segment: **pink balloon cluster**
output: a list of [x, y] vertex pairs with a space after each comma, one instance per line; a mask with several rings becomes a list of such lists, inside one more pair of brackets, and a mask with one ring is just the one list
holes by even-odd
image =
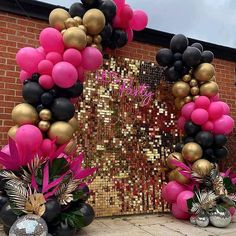
[[51, 89], [55, 85], [62, 88], [68, 88], [73, 86], [78, 80], [82, 82], [84, 81], [84, 70], [94, 70], [98, 69], [101, 65], [103, 60], [103, 56], [99, 50], [93, 47], [87, 47], [82, 51], [72, 48], [65, 48], [62, 35], [59, 31], [54, 28], [49, 27], [42, 30], [39, 37], [40, 47], [36, 49], [30, 47], [26, 47], [19, 50], [16, 56], [17, 65], [18, 64], [22, 70], [20, 74], [20, 79], [23, 83], [23, 81], [30, 78], [33, 73], [38, 73], [42, 75], [39, 80], [39, 84], [45, 89]]
[[114, 0], [117, 6], [117, 13], [114, 19], [112, 24], [114, 28], [119, 28], [124, 29], [128, 36], [128, 40], [130, 43], [133, 39], [133, 30], [138, 31], [140, 31], [146, 28], [148, 21], [148, 17], [146, 13], [144, 11], [140, 10], [134, 10], [134, 12], [130, 6], [131, 5], [125, 4], [125, 0]]
[[230, 110], [229, 106], [225, 103], [216, 98], [210, 99], [205, 96], [201, 96], [193, 102], [188, 103], [183, 106], [181, 112], [181, 116], [178, 121], [178, 127], [183, 130], [185, 122], [190, 119], [194, 123], [201, 126], [203, 131], [209, 131], [215, 134], [222, 134], [226, 135], [232, 132], [234, 126], [234, 122], [233, 118], [229, 116]]

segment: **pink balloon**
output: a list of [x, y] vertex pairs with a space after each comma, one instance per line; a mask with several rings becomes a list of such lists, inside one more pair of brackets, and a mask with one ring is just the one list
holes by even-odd
[[119, 15], [119, 13], [124, 6], [125, 4], [125, 0], [113, 0], [115, 3], [117, 7], [117, 12]]
[[46, 53], [43, 47], [39, 47], [35, 49], [40, 53], [41, 53], [41, 54], [45, 60], [46, 54]]
[[214, 126], [213, 122], [209, 121], [206, 122], [206, 123], [202, 125], [202, 130], [211, 132], [212, 130], [213, 132]]
[[183, 116], [187, 119], [185, 120], [189, 120], [191, 117], [191, 115], [195, 108], [195, 103], [193, 102], [191, 102], [186, 104], [182, 107], [181, 112], [182, 116]]
[[57, 64], [57, 63], [62, 61], [63, 59], [61, 54], [56, 52], [50, 52], [46, 55], [46, 59], [52, 62], [54, 65]]
[[172, 203], [176, 202], [178, 196], [181, 192], [186, 190], [186, 187], [183, 185], [175, 181], [171, 181], [165, 186], [164, 186], [162, 191], [163, 193], [163, 197], [167, 202]]
[[116, 15], [113, 19], [112, 24], [113, 28], [123, 28], [120, 16]]
[[214, 102], [215, 102], [220, 100], [219, 93], [214, 96], [209, 99]]
[[202, 125], [207, 122], [209, 117], [208, 113], [205, 109], [199, 108], [198, 108], [194, 110], [191, 115], [191, 118], [194, 123], [198, 125]]
[[50, 75], [52, 74], [53, 64], [51, 61], [47, 60], [42, 60], [38, 65], [38, 72], [41, 74], [46, 75]]
[[228, 134], [232, 132], [234, 127], [234, 121], [231, 117], [227, 115], [223, 115], [223, 116], [213, 122], [214, 126], [214, 128], [213, 132], [216, 134], [224, 134], [224, 135]]
[[186, 121], [185, 117], [181, 116], [178, 120], [177, 124], [179, 129], [182, 130], [184, 130], [184, 126]]
[[202, 96], [198, 97], [195, 101], [195, 104], [196, 108], [202, 108], [207, 110], [210, 105], [210, 99], [208, 97], [204, 96]]
[[55, 151], [56, 149], [56, 145], [54, 144], [53, 143], [50, 139], [44, 139], [42, 142], [41, 146], [41, 150], [42, 154], [44, 157], [48, 157], [50, 153]]
[[41, 75], [39, 79], [39, 83], [41, 86], [42, 87], [45, 89], [49, 89], [53, 88], [54, 84], [55, 84], [52, 77], [49, 75]]
[[18, 146], [21, 150], [24, 149], [28, 149], [32, 151], [37, 151], [41, 145], [43, 139], [41, 131], [35, 126], [33, 125], [24, 125], [20, 127], [19, 127], [16, 133], [15, 139]]
[[78, 67], [81, 63], [82, 57], [80, 51], [79, 51], [75, 49], [69, 48], [71, 49], [67, 49], [64, 53], [63, 56], [63, 60], [70, 63], [76, 67]]
[[140, 31], [146, 28], [148, 21], [148, 17], [146, 13], [144, 11], [140, 10], [137, 10], [133, 11], [133, 17], [130, 22], [130, 26], [133, 30], [138, 31]]
[[85, 72], [83, 67], [81, 66], [80, 65], [77, 69], [78, 75], [78, 80], [83, 83], [85, 79]]
[[190, 214], [187, 213], [181, 210], [175, 202], [173, 205], [172, 203], [172, 213], [175, 218], [179, 219], [186, 220], [190, 218]]
[[215, 120], [219, 118], [223, 115], [223, 111], [224, 113], [222, 105], [218, 102], [212, 102], [210, 105], [208, 110], [209, 116], [210, 119]]
[[224, 102], [220, 101], [216, 102], [221, 105], [223, 110], [223, 114], [225, 115], [229, 115], [230, 113], [230, 108], [228, 104]]
[[10, 155], [10, 151], [8, 143], [7, 145], [3, 147], [1, 151], [6, 154], [9, 155]]
[[17, 64], [19, 65], [21, 69], [29, 73], [30, 74], [32, 74], [38, 71], [38, 65], [40, 61], [44, 59], [41, 53], [36, 50], [35, 48], [29, 47], [24, 47], [26, 48], [22, 48], [17, 52], [16, 57]]
[[39, 38], [40, 44], [44, 49], [47, 52], [54, 52], [63, 53], [64, 51], [64, 46], [62, 34], [57, 30], [54, 28], [49, 27], [44, 29], [43, 29], [40, 34]]
[[27, 72], [23, 70], [21, 70], [20, 75], [20, 77], [19, 78], [22, 83], [25, 81], [23, 80], [29, 79], [30, 80], [31, 79], [31, 75]]
[[96, 48], [90, 47], [86, 47], [82, 52], [82, 65], [84, 69], [88, 70], [92, 70], [92, 71], [97, 69], [102, 65], [103, 61], [103, 57], [101, 52]]
[[187, 200], [193, 198], [194, 194], [192, 191], [189, 191], [187, 190], [182, 192], [178, 195], [177, 200], [177, 205], [179, 209], [187, 213], [188, 211]]
[[[63, 88], [67, 88], [71, 87], [76, 83], [78, 76], [78, 74], [76, 68], [71, 64], [67, 62], [59, 62], [53, 67], [52, 76], [55, 84], [60, 87]], [[90, 59], [92, 58], [89, 59], [92, 61], [94, 61]]]
[[120, 18], [124, 20], [125, 21], [130, 21], [133, 17], [133, 11], [131, 7], [127, 4], [126, 3], [122, 9], [121, 8], [120, 14]]
[[129, 27], [125, 30], [128, 37], [128, 42], [132, 42], [133, 40], [133, 30]]

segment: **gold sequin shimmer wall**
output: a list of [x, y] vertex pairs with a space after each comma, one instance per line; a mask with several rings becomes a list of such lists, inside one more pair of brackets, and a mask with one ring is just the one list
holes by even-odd
[[[164, 160], [171, 151], [172, 145], [178, 141], [178, 135], [176, 127], [176, 117], [171, 94], [171, 86], [161, 80], [163, 76], [161, 69], [156, 65], [142, 61], [123, 58], [110, 58], [104, 61], [103, 70], [88, 75], [84, 87], [84, 97], [79, 104], [78, 118], [80, 127], [78, 137], [78, 142], [86, 154], [86, 165], [95, 165], [99, 168], [97, 174], [90, 188], [92, 191], [90, 202], [95, 208], [97, 216], [106, 216], [157, 212], [163, 212], [168, 211], [168, 207], [161, 199], [161, 188], [166, 179]], [[148, 85], [149, 89], [142, 85]]]

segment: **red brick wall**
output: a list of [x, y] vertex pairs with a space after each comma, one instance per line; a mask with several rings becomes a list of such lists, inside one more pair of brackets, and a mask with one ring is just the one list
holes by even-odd
[[[23, 47], [30, 46], [37, 47], [39, 34], [44, 27], [48, 26], [47, 22], [34, 19], [30, 19], [17, 15], [0, 12], [0, 144], [1, 146], [5, 144], [7, 139], [7, 131], [13, 124], [11, 118], [11, 109], [17, 104], [22, 101], [21, 94], [21, 86], [19, 82], [19, 69], [15, 61], [16, 52]], [[231, 106], [231, 114], [236, 121], [236, 85], [235, 87], [236, 77], [235, 72], [236, 62], [233, 62], [217, 59], [213, 62], [215, 63], [217, 75], [216, 74], [217, 82], [220, 87], [221, 98]], [[132, 42], [127, 46], [112, 53], [112, 54], [136, 59], [142, 59], [148, 61], [155, 61], [155, 55], [158, 47], [147, 44]]]

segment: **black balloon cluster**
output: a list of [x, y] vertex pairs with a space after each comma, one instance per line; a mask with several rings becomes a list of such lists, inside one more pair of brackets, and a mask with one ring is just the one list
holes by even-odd
[[170, 45], [170, 49], [166, 48], [161, 49], [157, 52], [156, 59], [160, 66], [166, 67], [166, 75], [168, 81], [174, 82], [180, 79], [184, 75], [188, 74], [191, 69], [196, 67], [201, 63], [211, 63], [214, 58], [214, 54], [210, 51], [203, 51], [203, 46], [199, 43], [194, 43], [190, 47], [189, 42], [187, 37], [181, 34], [176, 34], [171, 40]]

